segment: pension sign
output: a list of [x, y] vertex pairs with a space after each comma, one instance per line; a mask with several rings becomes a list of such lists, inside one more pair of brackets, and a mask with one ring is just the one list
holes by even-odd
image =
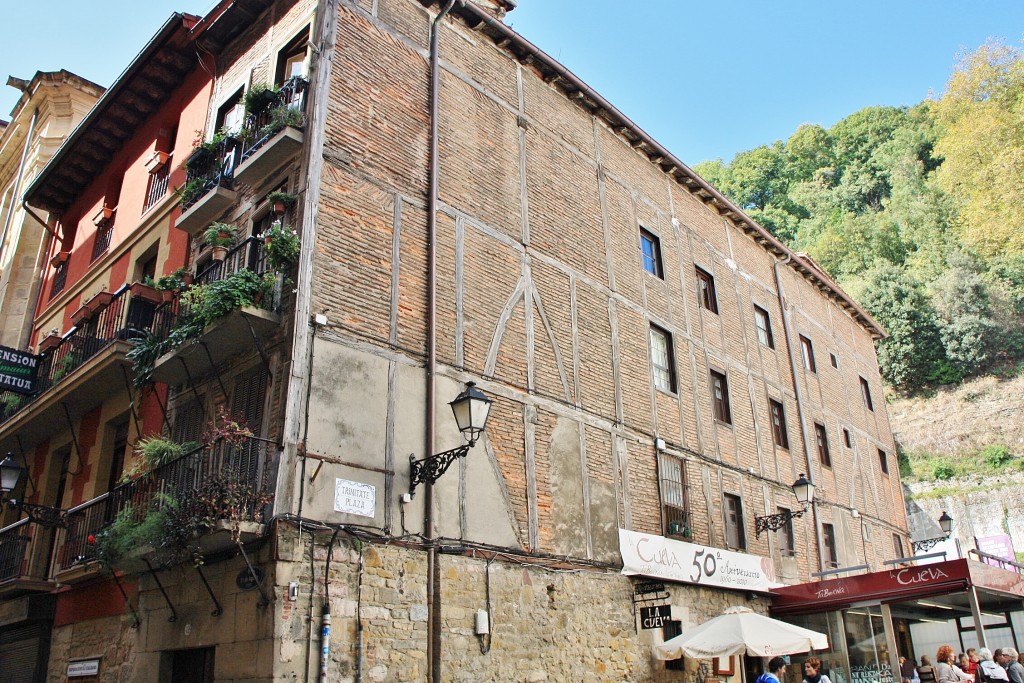
[[30, 394], [35, 393], [37, 375], [40, 357], [35, 355], [0, 345], [0, 390], [8, 390], [23, 394]]

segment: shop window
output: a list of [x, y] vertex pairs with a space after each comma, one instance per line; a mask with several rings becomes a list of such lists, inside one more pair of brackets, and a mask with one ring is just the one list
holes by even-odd
[[769, 314], [767, 310], [755, 305], [754, 310], [755, 321], [759, 343], [769, 348], [774, 349], [774, 343]]
[[744, 522], [742, 508], [742, 502], [740, 497], [732, 494], [724, 494], [725, 513], [726, 545], [731, 549], [743, 550], [746, 548]]
[[655, 387], [663, 391], [676, 392], [676, 377], [674, 367], [674, 353], [671, 333], [657, 326], [652, 324], [649, 329], [652, 369]]
[[279, 52], [275, 77], [275, 83], [280, 85], [292, 78], [306, 78], [307, 72], [307, 61], [309, 37], [309, 27], [302, 31]]
[[711, 369], [710, 376], [713, 404], [713, 412], [715, 420], [725, 424], [732, 424], [728, 388], [727, 378], [725, 374]]
[[828, 441], [826, 430], [823, 424], [815, 423], [814, 427], [815, 429], [816, 440], [819, 457], [822, 466], [830, 468], [832, 466]]
[[789, 445], [783, 403], [769, 398], [774, 443], [781, 448], [788, 449]]
[[659, 238], [652, 233], [643, 228], [640, 228], [640, 241], [643, 267], [645, 271], [659, 278], [664, 278], [660, 244]]
[[779, 552], [784, 556], [791, 557], [795, 555], [795, 537], [791, 511], [786, 508], [780, 507], [776, 509], [778, 513], [785, 516], [786, 522], [778, 529], [777, 539]]
[[799, 338], [801, 346], [803, 360], [805, 369], [812, 373], [816, 373], [816, 365], [814, 357], [813, 346], [811, 340], [803, 335], [800, 335]]
[[881, 469], [883, 474], [889, 475], [889, 470], [887, 454], [884, 450], [878, 448], [878, 456]]
[[698, 287], [698, 296], [701, 306], [713, 313], [718, 313], [715, 285], [713, 276], [699, 267], [696, 267], [696, 272]]
[[686, 479], [685, 462], [679, 458], [661, 452], [658, 457], [659, 477], [664, 529], [664, 535], [686, 538], [690, 538], [692, 534], [688, 518], [688, 504], [686, 492]]
[[862, 395], [865, 404], [869, 411], [873, 411], [873, 404], [871, 396], [870, 386], [868, 382], [864, 377], [859, 377]]
[[822, 531], [824, 547], [824, 554], [826, 569], [835, 569], [839, 567], [834, 526], [829, 523], [822, 523]]

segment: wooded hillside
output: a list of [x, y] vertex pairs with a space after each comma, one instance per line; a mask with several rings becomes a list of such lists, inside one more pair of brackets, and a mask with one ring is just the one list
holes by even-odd
[[884, 378], [894, 388], [907, 393], [992, 372], [1015, 374], [1024, 356], [1024, 51], [994, 41], [961, 58], [942, 95], [909, 108], [875, 107], [861, 109], [827, 129], [811, 124], [802, 125], [789, 139], [740, 153], [728, 165], [720, 160], [698, 164], [694, 169], [795, 250], [807, 252], [883, 324], [891, 336], [879, 343], [879, 360]]

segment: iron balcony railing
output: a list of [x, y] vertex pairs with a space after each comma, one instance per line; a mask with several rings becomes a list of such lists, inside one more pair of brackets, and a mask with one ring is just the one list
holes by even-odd
[[286, 119], [291, 118], [301, 120], [305, 107], [308, 82], [300, 77], [293, 77], [284, 83], [278, 91], [276, 100], [259, 112], [248, 116], [243, 125], [241, 153], [239, 162], [247, 160], [270, 139], [288, 125]]
[[113, 295], [109, 303], [90, 318], [81, 322], [54, 347], [42, 354], [36, 382], [36, 393], [31, 396], [22, 395], [7, 391], [0, 393], [0, 421], [6, 421], [33, 401], [41, 393], [58, 384], [82, 365], [112, 344], [118, 341], [130, 341], [150, 332], [164, 337], [170, 331], [174, 318], [174, 304], [157, 304], [144, 298], [132, 296], [130, 288], [126, 285]]
[[38, 576], [32, 577], [27, 560], [28, 552], [32, 538], [31, 534], [32, 530], [28, 520], [24, 519], [0, 530], [0, 582], [23, 578], [42, 578]]
[[223, 261], [212, 261], [204, 269], [197, 273], [194, 279], [194, 284], [205, 284], [226, 278], [236, 272], [243, 270], [250, 270], [259, 275], [265, 274], [268, 269], [263, 241], [255, 236], [250, 236], [229, 249]]
[[186, 211], [201, 198], [218, 186], [231, 188], [235, 167], [238, 161], [240, 146], [239, 140], [231, 136], [226, 136], [212, 148], [201, 146], [195, 150], [186, 162], [186, 179], [185, 188], [192, 188], [181, 203], [181, 211]]
[[169, 157], [165, 163], [155, 172], [149, 175], [147, 193], [143, 208], [143, 212], [147, 211], [159, 202], [167, 193], [168, 189], [173, 157]]
[[[232, 522], [265, 522], [269, 497], [269, 465], [273, 456], [274, 442], [256, 437], [248, 437], [237, 443], [224, 439], [196, 448], [185, 455], [142, 476], [120, 485], [102, 495], [69, 510], [67, 514], [67, 527], [57, 550], [54, 572], [65, 571], [83, 562], [96, 559], [96, 537], [125, 510], [140, 522], [154, 506], [174, 504], [181, 509], [193, 509], [197, 500], [204, 511], [231, 508], [223, 514], [230, 514]], [[230, 487], [230, 497], [218, 497], [223, 487]]]

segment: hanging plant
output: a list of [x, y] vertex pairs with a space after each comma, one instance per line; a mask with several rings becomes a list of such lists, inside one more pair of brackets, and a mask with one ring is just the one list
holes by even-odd
[[295, 230], [276, 221], [270, 228], [261, 235], [264, 241], [264, 249], [268, 265], [274, 270], [280, 272], [290, 271], [298, 259], [301, 243], [300, 238]]
[[203, 242], [206, 246], [215, 247], [231, 247], [235, 242], [237, 232], [237, 228], [232, 224], [216, 222], [210, 225], [203, 233]]
[[267, 202], [272, 206], [274, 213], [280, 216], [284, 214], [286, 210], [294, 205], [297, 201], [297, 195], [280, 190], [269, 193], [266, 198]]

